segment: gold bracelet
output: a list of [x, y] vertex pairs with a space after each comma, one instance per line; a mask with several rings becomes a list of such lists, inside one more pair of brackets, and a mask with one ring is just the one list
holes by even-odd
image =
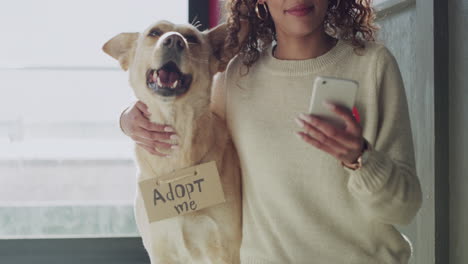
[[368, 151], [372, 150], [372, 147], [368, 141], [364, 138], [363, 147], [363, 148], [360, 155], [355, 163], [349, 164], [347, 164], [341, 161], [341, 164], [342, 166], [352, 170], [357, 170], [361, 168], [367, 160], [368, 158]]

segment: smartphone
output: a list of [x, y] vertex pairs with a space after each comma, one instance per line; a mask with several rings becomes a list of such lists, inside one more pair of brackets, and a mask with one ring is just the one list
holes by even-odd
[[344, 120], [331, 110], [326, 107], [322, 102], [328, 101], [335, 104], [343, 106], [351, 110], [353, 107], [359, 83], [353, 80], [336, 78], [330, 77], [318, 76], [314, 81], [311, 99], [309, 109], [309, 113], [317, 116], [340, 128], [344, 128], [345, 124]]

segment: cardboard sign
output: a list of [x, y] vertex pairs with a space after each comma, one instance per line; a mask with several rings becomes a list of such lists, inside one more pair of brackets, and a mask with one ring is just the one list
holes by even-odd
[[177, 216], [182, 215], [225, 202], [224, 194], [215, 160], [207, 163], [180, 170], [156, 179], [150, 179], [139, 182], [140, 189], [150, 223], [160, 220]]

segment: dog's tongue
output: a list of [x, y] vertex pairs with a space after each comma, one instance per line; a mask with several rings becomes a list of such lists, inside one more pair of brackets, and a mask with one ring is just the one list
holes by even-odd
[[158, 75], [160, 80], [162, 84], [169, 86], [170, 86], [176, 81], [180, 79], [180, 77], [178, 73], [176, 72], [169, 72], [165, 70], [162, 69], [158, 71]]

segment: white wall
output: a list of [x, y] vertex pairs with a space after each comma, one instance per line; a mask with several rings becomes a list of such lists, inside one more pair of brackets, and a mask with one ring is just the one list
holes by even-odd
[[[418, 125], [418, 121], [421, 114], [419, 109], [415, 107], [411, 102], [417, 101], [418, 96], [422, 93], [418, 90], [417, 80], [415, 79], [416, 59], [416, 41], [414, 31], [416, 27], [415, 22], [416, 8], [414, 5], [401, 11], [392, 14], [377, 22], [381, 28], [378, 36], [378, 40], [386, 45], [395, 57], [398, 63], [402, 75], [409, 104], [409, 109], [412, 126], [416, 160], [424, 158], [423, 148], [417, 143], [422, 141], [424, 134], [420, 131], [422, 127]], [[414, 254], [410, 261], [411, 264], [423, 264], [421, 258], [426, 253], [421, 250], [420, 244], [428, 241], [418, 240], [417, 223], [416, 218], [411, 225], [403, 227], [399, 227], [399, 230], [409, 238], [413, 245]], [[432, 204], [423, 202], [423, 206], [432, 206]], [[424, 228], [431, 228], [430, 225]], [[418, 172], [422, 171], [418, 168]], [[417, 175], [421, 178], [421, 175]]]

